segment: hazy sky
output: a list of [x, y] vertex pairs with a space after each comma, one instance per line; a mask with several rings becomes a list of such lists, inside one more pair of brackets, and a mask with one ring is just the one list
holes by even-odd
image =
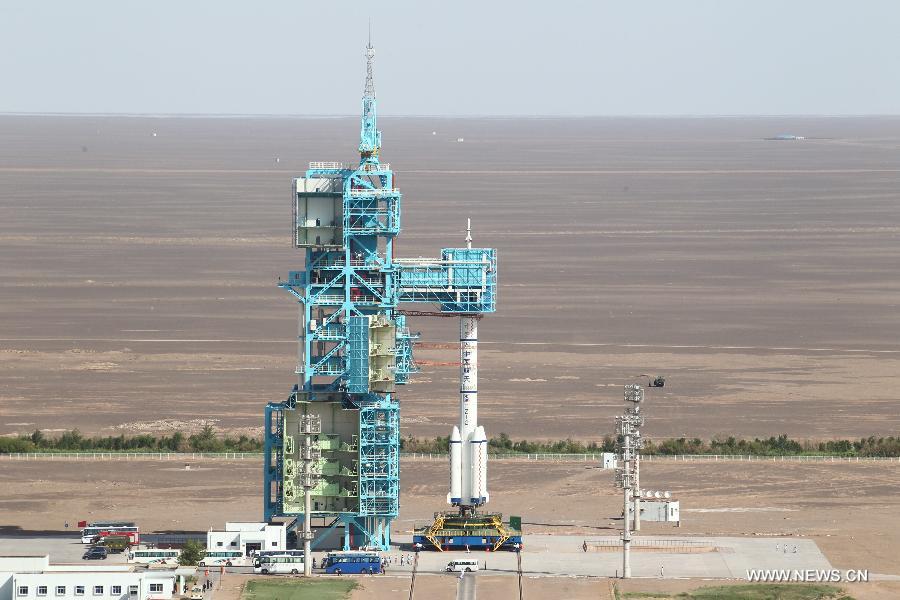
[[752, 0], [491, 1], [306, 1], [96, 0], [60, 1], [0, 0], [0, 112], [227, 113], [260, 114], [357, 114], [364, 76], [363, 52], [369, 15], [373, 16], [377, 83], [380, 113], [392, 115], [851, 114], [896, 114], [900, 105], [900, 1]]

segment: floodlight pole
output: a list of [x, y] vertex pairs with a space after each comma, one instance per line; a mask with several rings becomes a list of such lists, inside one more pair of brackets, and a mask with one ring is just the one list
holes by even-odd
[[643, 421], [640, 405], [643, 400], [643, 388], [635, 384], [629, 384], [624, 387], [626, 406], [624, 414], [617, 419], [622, 465], [617, 471], [616, 483], [623, 487], [623, 578], [631, 578], [630, 558], [631, 532], [640, 530], [640, 510], [641, 492], [639, 482], [639, 454], [643, 443], [640, 432]]
[[629, 513], [630, 501], [629, 494], [631, 493], [630, 480], [630, 471], [631, 449], [630, 445], [631, 435], [630, 426], [627, 420], [623, 418], [622, 423], [623, 445], [623, 469], [624, 473], [623, 488], [623, 534], [622, 538], [623, 546], [623, 578], [631, 578], [630, 553], [630, 546], [631, 542]]
[[640, 453], [636, 447], [633, 451], [633, 477], [632, 481], [633, 485], [632, 489], [633, 509], [633, 530], [637, 532], [641, 530], [640, 513], [641, 491], [639, 481], [639, 475]]

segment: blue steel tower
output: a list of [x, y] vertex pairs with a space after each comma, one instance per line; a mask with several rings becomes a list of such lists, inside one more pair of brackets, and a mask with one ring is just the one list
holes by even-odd
[[398, 308], [401, 303], [431, 304], [440, 314], [474, 316], [494, 312], [497, 272], [495, 248], [443, 248], [439, 258], [398, 259], [393, 256], [393, 240], [400, 233], [401, 197], [389, 164], [380, 162], [381, 134], [377, 127], [377, 109], [373, 73], [374, 50], [370, 41], [366, 48], [367, 72], [363, 96], [358, 165], [353, 169], [336, 162], [311, 162], [305, 176], [292, 180], [293, 245], [305, 252], [304, 270], [293, 271], [278, 285], [293, 295], [300, 305], [298, 383], [284, 401], [269, 403], [265, 410], [264, 519], [287, 517], [311, 529], [314, 519], [318, 537], [311, 543], [314, 548], [331, 530], [343, 528], [343, 547], [389, 548], [390, 526], [399, 509], [399, 446], [400, 408], [395, 390], [416, 370], [411, 351], [415, 337], [406, 327], [406, 317]]

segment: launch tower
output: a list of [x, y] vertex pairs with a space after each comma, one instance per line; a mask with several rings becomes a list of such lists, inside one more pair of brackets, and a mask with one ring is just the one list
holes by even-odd
[[[433, 305], [439, 314], [460, 314], [471, 318], [495, 311], [497, 260], [494, 248], [444, 248], [438, 258], [395, 258], [392, 245], [401, 228], [401, 198], [390, 165], [380, 161], [381, 133], [377, 128], [377, 107], [373, 73], [374, 51], [370, 40], [365, 52], [367, 69], [363, 96], [358, 165], [352, 167], [336, 162], [312, 162], [304, 176], [292, 180], [293, 245], [305, 253], [304, 269], [293, 271], [278, 285], [293, 295], [300, 305], [298, 382], [284, 401], [268, 403], [265, 412], [264, 519], [291, 517], [304, 526], [303, 537], [313, 548], [333, 529], [342, 528], [344, 549], [363, 547], [387, 549], [390, 543], [390, 526], [399, 509], [399, 442], [400, 408], [396, 390], [416, 371], [412, 353], [414, 339], [398, 306], [405, 303]], [[316, 534], [311, 532], [313, 520], [317, 520]]]

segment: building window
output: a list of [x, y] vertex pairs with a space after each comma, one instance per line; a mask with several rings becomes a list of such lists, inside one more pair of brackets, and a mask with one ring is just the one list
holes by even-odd
[[56, 586], [56, 595], [60, 596], [64, 596], [66, 593], [66, 586]]
[[113, 585], [115, 586], [111, 586], [111, 594], [114, 595], [121, 595], [122, 593], [122, 586], [118, 585]]
[[149, 592], [152, 593], [162, 593], [163, 589], [163, 584], [159, 583], [153, 583], [149, 584]]
[[130, 586], [129, 587], [129, 594], [132, 596], [137, 596], [139, 591], [138, 586], [134, 585]]
[[237, 545], [237, 543], [233, 541], [230, 544], [231, 547], [236, 547]]
[[276, 547], [278, 546], [278, 542], [277, 541], [274, 541], [270, 543], [272, 547]]
[[44, 585], [40, 585], [42, 586], [37, 586], [37, 595], [40, 596], [46, 596], [48, 592], [48, 587]]
[[17, 595], [22, 596], [27, 596], [29, 592], [29, 590], [28, 586], [19, 586], [17, 591]]
[[100, 585], [95, 585], [93, 588], [93, 594], [96, 595], [102, 595], [104, 592], [104, 586]]
[[217, 541], [217, 547], [221, 547], [223, 546], [223, 542], [219, 541], [218, 543]]
[[76, 585], [75, 588], [75, 595], [77, 596], [81, 596], [85, 594], [85, 586], [81, 585]]

